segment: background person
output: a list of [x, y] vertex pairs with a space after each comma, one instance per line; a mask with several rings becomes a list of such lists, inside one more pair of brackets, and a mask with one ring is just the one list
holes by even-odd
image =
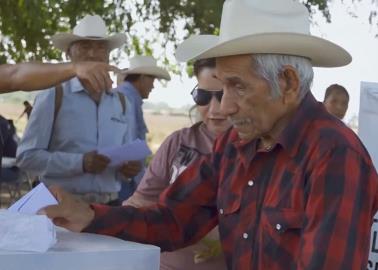
[[[135, 192], [123, 205], [131, 205], [137, 207], [149, 206], [156, 203], [161, 193], [174, 182], [181, 173], [196, 160], [210, 153], [214, 142], [215, 138], [232, 126], [224, 115], [220, 111], [220, 103], [223, 92], [221, 82], [215, 78], [215, 58], [199, 60], [194, 63], [194, 74], [198, 80], [198, 84], [192, 92], [192, 95], [202, 120], [188, 128], [181, 129], [170, 135], [162, 144], [155, 155]], [[179, 250], [172, 252], [164, 252], [161, 254], [160, 269], [186, 269], [190, 270], [211, 269], [217, 270], [226, 269], [225, 262], [220, 250], [218, 228], [215, 228], [207, 235], [203, 241], [195, 245]]]
[[19, 119], [24, 115], [26, 114], [27, 115], [27, 119], [29, 119], [31, 113], [33, 108], [31, 104], [27, 101], [24, 101], [23, 104], [25, 108], [21, 115], [17, 118]]
[[[128, 130], [127, 114], [126, 110], [129, 106], [124, 96], [120, 93], [87, 91], [87, 82], [74, 78], [44, 92], [37, 96], [35, 105], [17, 153], [17, 163], [20, 168], [34, 175], [40, 176], [40, 180], [47, 185], [56, 184], [74, 193], [88, 202], [117, 203], [120, 186], [120, 179], [129, 177], [135, 172], [126, 172], [119, 167], [108, 167], [111, 159], [98, 153], [99, 149], [112, 146], [120, 146], [128, 142], [127, 134]], [[110, 51], [119, 47], [125, 43], [126, 39], [124, 34], [118, 34], [111, 36], [107, 36], [105, 22], [97, 15], [91, 16], [87, 14], [74, 29], [73, 33], [61, 33], [53, 36], [53, 44], [61, 50], [66, 51], [72, 62], [93, 61], [108, 63]]]
[[[91, 62], [65, 63], [57, 64], [39, 63], [36, 62], [32, 63], [8, 64], [0, 65], [0, 93], [6, 93], [19, 90], [30, 91], [52, 86], [71, 78], [77, 76], [81, 81], [85, 81], [89, 91], [98, 92], [111, 89], [112, 83], [108, 71], [113, 71], [118, 72], [119, 70], [115, 67], [105, 63]], [[2, 155], [4, 144], [1, 132], [0, 130], [0, 164], [1, 166]]]
[[[157, 66], [156, 59], [150, 56], [135, 56], [130, 59], [130, 67], [124, 70], [124, 75], [119, 75], [118, 81], [119, 83], [118, 90], [125, 95], [130, 103], [129, 126], [129, 140], [133, 141], [137, 139], [146, 140], [146, 135], [148, 131], [144, 118], [142, 106], [144, 99], [147, 99], [153, 88], [155, 79], [159, 79], [170, 80], [170, 76], [168, 72], [162, 68]], [[138, 167], [140, 171], [136, 176], [132, 177], [127, 181], [122, 182], [122, 187], [118, 197], [122, 200], [129, 198], [133, 193], [140, 182], [145, 172], [145, 161], [141, 160]], [[135, 169], [137, 165], [129, 162], [124, 164], [124, 170]], [[134, 166], [131, 169], [130, 166]]]
[[348, 108], [349, 100], [349, 95], [346, 89], [342, 86], [338, 84], [331, 84], [326, 90], [324, 99], [323, 103], [329, 113], [330, 113], [341, 120], [343, 119], [345, 115]]

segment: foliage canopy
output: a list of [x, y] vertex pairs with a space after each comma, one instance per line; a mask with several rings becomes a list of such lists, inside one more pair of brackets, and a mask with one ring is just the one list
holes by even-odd
[[[199, 0], [76, 0], [2, 0], [0, 7], [0, 63], [13, 61], [18, 62], [28, 60], [42, 60], [61, 59], [61, 53], [51, 46], [50, 37], [57, 32], [69, 32], [76, 24], [78, 20], [87, 14], [99, 14], [106, 22], [110, 33], [121, 32], [125, 31], [129, 37], [129, 44], [126, 49], [126, 53], [134, 52], [138, 54], [143, 53], [151, 54], [151, 44], [157, 40], [149, 33], [159, 33], [164, 38], [160, 38], [163, 47], [170, 42], [174, 44], [182, 40], [177, 39], [178, 24], [183, 27], [186, 35], [193, 33], [217, 33], [220, 22], [221, 11], [224, 0], [213, 0], [209, 1]], [[302, 0], [312, 13], [317, 10], [321, 11], [328, 22], [332, 19], [328, 8], [329, 0]], [[141, 36], [135, 28], [138, 23], [147, 25], [149, 32]], [[377, 11], [371, 11], [371, 19], [377, 16]]]

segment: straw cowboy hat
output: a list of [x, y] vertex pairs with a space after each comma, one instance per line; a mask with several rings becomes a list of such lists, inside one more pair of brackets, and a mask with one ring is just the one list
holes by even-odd
[[107, 29], [105, 23], [101, 17], [97, 15], [86, 15], [74, 28], [72, 33], [59, 33], [55, 34], [52, 38], [53, 45], [57, 48], [65, 52], [73, 42], [83, 40], [105, 40], [108, 44], [109, 50], [112, 50], [121, 46], [126, 42], [126, 35], [121, 33], [110, 36], [106, 36]]
[[153, 57], [149, 56], [135, 56], [129, 60], [130, 62], [129, 68], [122, 70], [122, 71], [123, 80], [127, 75], [132, 74], [143, 74], [153, 76], [159, 79], [171, 80], [169, 73], [164, 69], [157, 66], [157, 62], [156, 61]]
[[338, 45], [319, 37], [311, 36], [310, 31], [309, 13], [306, 7], [296, 1], [290, 0], [226, 0], [223, 6], [223, 9], [219, 36], [211, 35], [202, 35], [192, 36], [179, 45], [176, 51], [176, 57], [179, 61], [244, 54], [280, 54], [301, 56], [309, 58], [314, 66], [323, 67], [334, 67], [343, 66], [349, 64], [352, 59], [349, 53]]

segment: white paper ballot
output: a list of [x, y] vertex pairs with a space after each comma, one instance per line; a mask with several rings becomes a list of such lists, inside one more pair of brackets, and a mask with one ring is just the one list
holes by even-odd
[[54, 197], [43, 183], [42, 182], [22, 197], [7, 209], [9, 210], [7, 211], [28, 214], [36, 214], [40, 209], [45, 207], [49, 205], [54, 205], [58, 204], [57, 200]]
[[120, 165], [124, 162], [135, 160], [141, 160], [152, 154], [148, 146], [145, 141], [138, 139], [130, 143], [122, 146], [112, 147], [103, 148], [98, 150], [97, 152], [110, 158], [111, 160], [110, 166], [116, 166]]
[[15, 251], [45, 252], [57, 242], [56, 237], [56, 231], [54, 226], [50, 219], [43, 215], [32, 215], [17, 213], [6, 211], [0, 211], [0, 250]]

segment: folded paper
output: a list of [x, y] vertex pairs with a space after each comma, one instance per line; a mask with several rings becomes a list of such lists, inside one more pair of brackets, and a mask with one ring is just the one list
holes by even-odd
[[40, 209], [45, 207], [49, 205], [54, 205], [58, 204], [57, 200], [54, 197], [43, 183], [41, 183], [35, 187], [12, 205], [8, 209], [9, 212], [29, 214], [36, 214]]
[[103, 148], [98, 150], [98, 154], [99, 153], [108, 157], [109, 157], [111, 161], [110, 166], [118, 166], [125, 162], [129, 161], [138, 160], [143, 160], [152, 153], [149, 148], [145, 141], [138, 139], [130, 143], [122, 146]]

